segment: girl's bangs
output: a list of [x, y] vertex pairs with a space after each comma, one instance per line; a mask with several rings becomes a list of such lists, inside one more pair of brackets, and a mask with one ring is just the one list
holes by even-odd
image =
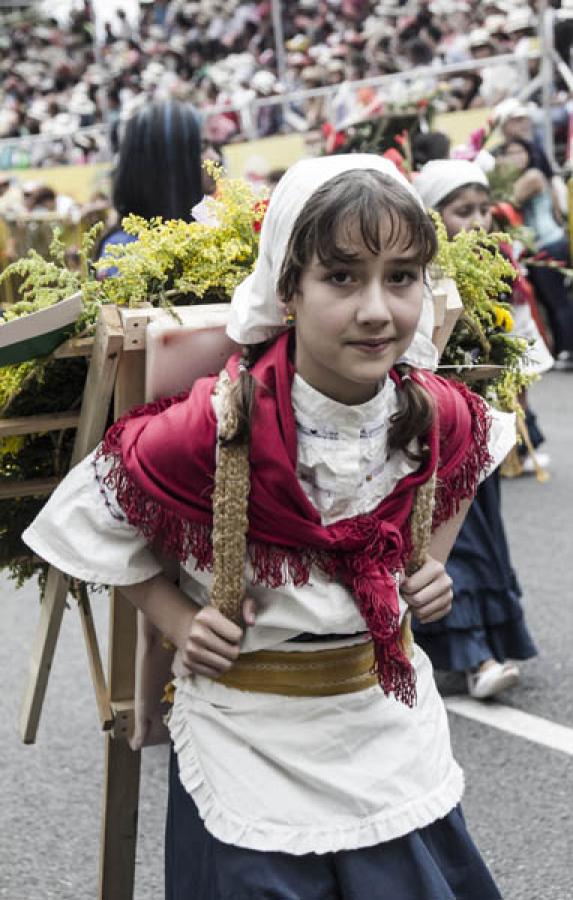
[[387, 252], [395, 250], [398, 254], [412, 256], [412, 260], [424, 267], [430, 262], [436, 251], [434, 225], [426, 220], [425, 214], [406, 217], [394, 207], [386, 207], [382, 211], [378, 205], [366, 204], [359, 210], [349, 210], [344, 214], [339, 213], [334, 221], [330, 216], [316, 231], [316, 243], [314, 251], [323, 266], [328, 267], [334, 263], [347, 263], [355, 260], [364, 248], [373, 255], [379, 255], [383, 249]]
[[374, 178], [363, 179], [347, 186], [347, 190], [342, 192], [334, 190], [324, 197], [324, 202], [318, 205], [311, 237], [311, 255], [316, 254], [322, 265], [348, 262], [354, 260], [362, 247], [375, 256], [383, 250], [395, 249], [411, 255], [423, 266], [427, 266], [438, 248], [433, 222], [414, 197], [391, 177], [372, 172]]

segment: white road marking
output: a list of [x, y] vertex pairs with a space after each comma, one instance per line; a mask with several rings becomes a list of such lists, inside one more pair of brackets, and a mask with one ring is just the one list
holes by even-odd
[[496, 702], [476, 701], [464, 696], [446, 697], [444, 702], [449, 712], [465, 717], [516, 736], [573, 756], [573, 729], [551, 721]]

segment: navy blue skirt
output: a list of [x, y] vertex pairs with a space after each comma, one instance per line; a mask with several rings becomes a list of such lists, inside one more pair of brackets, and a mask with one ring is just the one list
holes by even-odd
[[499, 900], [501, 896], [468, 833], [459, 806], [444, 818], [405, 837], [372, 847], [321, 855], [311, 854], [298, 856], [277, 852], [265, 853], [222, 843], [207, 832], [192, 799], [180, 782], [176, 754], [171, 750], [165, 856], [166, 900]]
[[415, 640], [429, 656], [435, 668], [443, 670], [466, 671], [477, 667], [487, 659], [493, 658], [500, 662], [510, 659], [528, 659], [537, 652], [526, 625], [520, 600], [521, 591], [512, 567], [501, 512], [499, 474], [497, 470], [481, 484], [450, 555], [446, 568], [453, 581], [454, 600], [451, 612], [438, 622], [422, 625], [414, 620]]

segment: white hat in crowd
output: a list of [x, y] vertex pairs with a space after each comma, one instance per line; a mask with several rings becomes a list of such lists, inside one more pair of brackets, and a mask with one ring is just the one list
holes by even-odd
[[536, 107], [532, 104], [526, 104], [515, 98], [508, 98], [498, 104], [494, 110], [494, 117], [497, 125], [501, 127], [511, 119], [526, 117], [533, 118], [535, 114]]
[[537, 27], [537, 18], [530, 8], [523, 7], [510, 11], [506, 19], [505, 28], [506, 33], [512, 33]]
[[465, 160], [442, 159], [444, 160], [432, 160], [423, 167], [414, 182], [415, 189], [422, 199], [426, 208], [437, 208], [442, 201], [457, 189], [472, 184], [479, 184], [489, 189], [489, 181], [483, 170], [477, 163]]

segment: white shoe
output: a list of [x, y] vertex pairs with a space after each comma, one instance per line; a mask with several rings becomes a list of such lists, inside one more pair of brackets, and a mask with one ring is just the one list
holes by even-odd
[[[532, 456], [528, 455], [522, 460], [522, 474], [536, 474], [536, 469]], [[551, 459], [548, 453], [542, 452], [538, 452], [536, 455], [537, 464], [542, 469], [547, 470], [551, 462]]]
[[496, 663], [476, 672], [466, 672], [468, 692], [474, 699], [485, 699], [496, 695], [500, 692], [517, 684], [519, 680], [519, 668], [513, 663], [500, 664]]

